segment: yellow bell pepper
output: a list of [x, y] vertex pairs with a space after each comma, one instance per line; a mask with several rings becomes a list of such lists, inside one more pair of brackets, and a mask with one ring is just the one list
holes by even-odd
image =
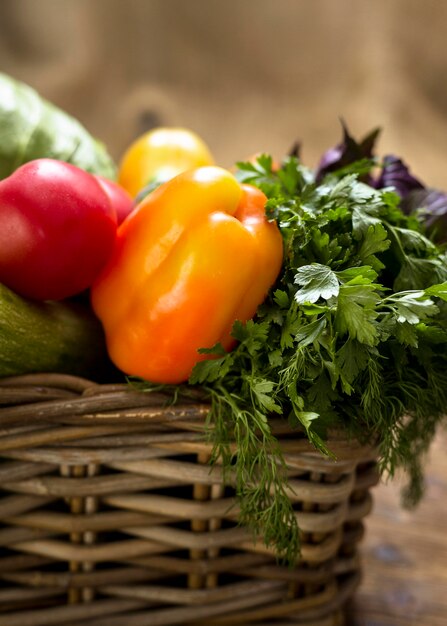
[[121, 160], [118, 175], [119, 184], [135, 198], [143, 189], [147, 185], [154, 182], [163, 183], [186, 170], [214, 164], [213, 158], [207, 146], [199, 136], [189, 129], [166, 127], [160, 127], [143, 134], [128, 147]]
[[282, 264], [283, 250], [282, 238], [276, 223], [267, 221], [265, 214], [266, 196], [253, 186], [239, 184], [232, 174], [219, 167], [209, 166], [185, 172], [159, 187], [143, 200], [119, 228], [115, 252], [105, 270], [92, 288], [92, 307], [104, 326], [110, 358], [123, 372], [155, 382], [176, 384], [187, 380], [196, 362], [207, 357], [197, 351], [201, 348], [209, 348], [219, 342], [227, 349], [232, 349], [234, 341], [230, 334], [234, 321], [245, 322], [253, 316], [278, 276]]

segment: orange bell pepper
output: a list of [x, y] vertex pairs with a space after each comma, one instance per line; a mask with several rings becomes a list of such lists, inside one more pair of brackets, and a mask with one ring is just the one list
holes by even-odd
[[187, 380], [196, 362], [207, 357], [197, 352], [201, 348], [209, 348], [219, 342], [228, 350], [235, 345], [230, 331], [236, 319], [244, 322], [251, 318], [278, 276], [282, 264], [283, 252], [282, 238], [276, 223], [267, 221], [265, 214], [266, 197], [260, 190], [248, 185], [242, 185], [227, 171], [217, 166], [208, 166], [185, 172], [162, 185], [143, 200], [119, 228], [115, 251], [108, 265], [91, 290], [93, 309], [103, 324], [110, 356], [116, 366], [126, 373], [155, 382], [176, 384]]

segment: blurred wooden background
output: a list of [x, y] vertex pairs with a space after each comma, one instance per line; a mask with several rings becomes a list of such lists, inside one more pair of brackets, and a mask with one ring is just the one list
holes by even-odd
[[438, 0], [62, 0], [0, 0], [0, 69], [28, 82], [48, 98], [78, 117], [91, 131], [106, 142], [116, 159], [133, 138], [154, 124], [181, 125], [195, 129], [208, 142], [220, 164], [226, 166], [256, 151], [268, 151], [280, 158], [297, 138], [303, 142], [303, 160], [312, 167], [323, 150], [338, 140], [340, 133], [338, 118], [342, 115], [357, 137], [379, 124], [383, 129], [379, 151], [403, 154], [416, 173], [433, 186], [447, 187], [447, 1]]
[[[27, 82], [47, 98], [79, 118], [91, 132], [106, 142], [116, 160], [135, 137], [155, 125], [180, 125], [196, 130], [210, 146], [219, 164], [227, 166], [255, 152], [264, 150], [281, 158], [296, 140], [302, 141], [304, 162], [313, 167], [321, 153], [340, 138], [339, 116], [344, 117], [355, 136], [361, 136], [377, 125], [383, 127], [379, 151], [402, 154], [414, 172], [432, 186], [447, 189], [447, 2], [443, 0], [43, 0], [0, 0], [0, 70]], [[443, 592], [447, 584], [447, 537], [445, 530], [447, 491], [445, 455], [447, 435], [440, 435], [432, 451], [427, 499], [415, 514], [400, 510], [396, 485], [377, 488], [375, 510], [368, 523], [364, 549], [365, 578], [352, 611], [352, 624], [359, 626], [446, 626], [447, 606]]]

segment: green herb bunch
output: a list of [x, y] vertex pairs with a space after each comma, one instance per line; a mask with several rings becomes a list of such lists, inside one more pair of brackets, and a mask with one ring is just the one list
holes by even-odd
[[390, 190], [377, 190], [360, 180], [369, 174], [374, 163], [365, 160], [326, 176], [321, 182], [294, 157], [288, 157], [279, 169], [274, 168], [271, 157], [263, 155], [254, 162], [238, 163], [238, 180], [260, 187], [268, 197], [268, 218], [277, 221], [284, 240], [284, 260], [282, 274], [254, 319], [243, 325], [237, 321], [232, 331], [239, 344], [228, 354], [219, 345], [209, 350], [216, 358], [198, 363], [189, 382], [203, 386], [211, 396], [211, 418], [214, 454], [235, 486], [240, 505], [240, 521], [275, 549], [279, 557], [293, 564], [300, 550], [298, 521], [288, 496], [287, 467], [271, 427], [272, 416], [288, 420], [291, 428], [304, 430], [310, 442], [326, 456], [332, 453], [325, 440], [327, 428], [341, 428], [361, 442], [379, 446], [381, 472], [392, 475], [402, 467], [410, 476], [404, 499], [412, 505], [422, 496], [423, 458], [447, 407], [447, 260], [444, 252], [425, 236], [416, 218], [405, 216], [399, 207], [400, 198]]

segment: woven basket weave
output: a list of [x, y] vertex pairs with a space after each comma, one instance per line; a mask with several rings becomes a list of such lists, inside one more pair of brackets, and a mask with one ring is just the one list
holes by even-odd
[[277, 565], [274, 554], [261, 543], [254, 545], [248, 531], [237, 524], [238, 513], [231, 487], [223, 487], [219, 465], [210, 471], [210, 447], [204, 436], [204, 422], [209, 406], [204, 402], [189, 400], [173, 406], [164, 394], [139, 392], [124, 385], [100, 385], [80, 378], [51, 374], [1, 379], [0, 385], [0, 626], [87, 626], [152, 626], [178, 624], [209, 626], [247, 624], [342, 626], [344, 605], [358, 586], [360, 572], [358, 546], [363, 531], [362, 520], [371, 510], [370, 488], [378, 481], [373, 451], [334, 435], [329, 444], [338, 457], [336, 463], [313, 451], [303, 434], [291, 433], [282, 420], [272, 420], [272, 427], [281, 444], [290, 472], [291, 496], [302, 533], [302, 557], [295, 569]]

